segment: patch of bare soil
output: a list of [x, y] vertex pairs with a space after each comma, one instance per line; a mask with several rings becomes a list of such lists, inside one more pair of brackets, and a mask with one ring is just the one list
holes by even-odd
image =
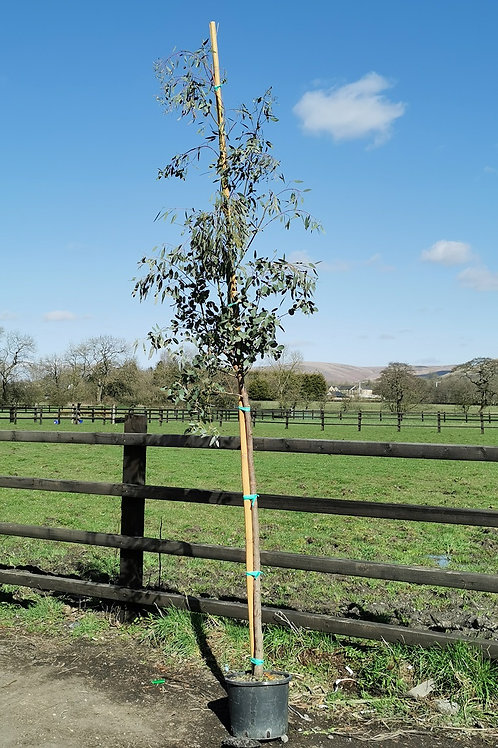
[[[20, 634], [9, 630], [0, 631], [0, 744], [5, 748], [16, 746], [49, 746], [53, 748], [106, 746], [113, 748], [219, 748], [227, 737], [228, 716], [224, 688], [207, 669], [170, 671], [159, 662], [157, 653], [142, 645], [116, 638], [102, 643], [78, 639], [70, 641]], [[434, 748], [498, 746], [498, 739], [484, 739], [475, 733], [424, 732], [407, 724], [393, 731], [377, 726], [361, 729], [358, 724], [340, 725], [328, 723], [322, 715], [311, 714], [310, 719], [303, 720], [303, 715], [291, 715], [288, 745], [297, 748], [357, 748], [367, 745], [379, 745], [385, 748]], [[280, 741], [272, 741], [269, 746], [280, 745]], [[152, 684], [153, 679], [165, 682]]]

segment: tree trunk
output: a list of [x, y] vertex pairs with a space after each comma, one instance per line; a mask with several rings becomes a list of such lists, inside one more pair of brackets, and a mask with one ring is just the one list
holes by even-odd
[[[253, 498], [244, 500], [244, 509], [246, 517], [246, 571], [248, 583], [248, 598], [252, 661], [253, 675], [258, 678], [263, 678], [263, 645], [261, 603], [260, 535], [253, 448], [252, 424], [248, 394], [243, 377], [238, 377], [239, 391], [239, 406], [241, 415], [240, 424], [242, 470], [243, 478], [243, 494]], [[247, 469], [247, 476], [245, 481], [244, 474]], [[247, 516], [250, 510], [250, 517]]]

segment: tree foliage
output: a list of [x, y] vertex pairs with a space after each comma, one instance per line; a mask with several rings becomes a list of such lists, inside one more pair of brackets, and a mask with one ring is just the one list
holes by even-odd
[[[172, 248], [164, 246], [152, 257], [143, 257], [140, 266], [146, 273], [135, 282], [134, 294], [142, 300], [151, 295], [161, 302], [171, 299], [169, 325], [156, 327], [149, 332], [148, 339], [153, 350], [169, 347], [182, 351], [183, 346], [190, 345], [196, 350], [193, 359], [181, 367], [181, 381], [172, 392], [176, 398], [185, 400], [203, 410], [213, 391], [221, 391], [224, 386], [217, 378], [220, 372], [236, 377], [239, 393], [251, 365], [266, 355], [278, 360], [283, 350], [276, 339], [284, 318], [299, 311], [309, 315], [317, 309], [313, 300], [316, 275], [315, 266], [287, 260], [285, 254], [276, 252], [269, 257], [259, 251], [257, 239], [267, 227], [279, 220], [287, 230], [295, 219], [301, 221], [305, 229], [316, 230], [319, 226], [302, 207], [302, 193], [296, 183], [288, 183], [280, 170], [280, 163], [272, 154], [272, 143], [266, 138], [265, 127], [275, 121], [271, 89], [253, 101], [251, 106], [242, 105], [224, 116], [223, 133], [226, 140], [226, 155], [216, 148], [221, 133], [216, 114], [214, 90], [208, 56], [207, 41], [196, 52], [182, 52], [157, 65], [156, 70], [162, 91], [159, 100], [167, 112], [178, 112], [180, 117], [197, 124], [200, 142], [184, 152], [174, 155], [157, 177], [186, 179], [194, 163], [206, 164], [208, 177], [217, 188], [209, 210], [191, 209], [185, 212], [182, 225], [182, 242]], [[173, 217], [167, 210], [162, 217]]]
[[405, 363], [399, 362], [391, 362], [381, 373], [380, 377], [375, 383], [375, 392], [388, 402], [391, 410], [398, 413], [403, 413], [411, 406], [420, 403], [424, 396], [424, 383], [415, 375], [411, 366]]
[[323, 374], [319, 372], [306, 372], [302, 374], [301, 396], [305, 403], [308, 403], [312, 401], [323, 401], [326, 397], [328, 390], [328, 386]]

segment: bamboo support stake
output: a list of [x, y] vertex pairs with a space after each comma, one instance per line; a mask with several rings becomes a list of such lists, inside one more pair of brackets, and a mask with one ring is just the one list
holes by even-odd
[[[248, 495], [252, 494], [251, 487], [246, 424], [245, 412], [240, 409], [243, 404], [243, 398], [239, 397], [239, 429], [241, 449], [241, 462], [242, 484], [243, 495]], [[253, 549], [253, 538], [252, 509], [250, 500], [244, 500], [245, 547], [246, 557], [246, 572], [250, 572], [254, 571]], [[248, 605], [248, 614], [251, 657], [255, 657], [254, 616], [254, 583], [256, 580], [250, 576], [246, 576], [246, 582]]]
[[[262, 664], [253, 663], [253, 671], [255, 676], [261, 677], [263, 673], [262, 661], [263, 657], [261, 612], [260, 578], [249, 573], [260, 569], [259, 530], [257, 500], [244, 500], [245, 543], [246, 559], [248, 611], [251, 657]], [[249, 402], [243, 379], [236, 370], [239, 392], [239, 428], [241, 447], [241, 467], [243, 496], [254, 496], [256, 489], [252, 448], [252, 426], [249, 412], [240, 408], [249, 408]], [[219, 59], [216, 28], [216, 22], [210, 21], [210, 36], [213, 65], [213, 78], [216, 101], [219, 139], [219, 162], [222, 193], [226, 201], [226, 218], [230, 221], [229, 199], [230, 194], [227, 176], [227, 162], [224, 114], [221, 90], [221, 81], [219, 69]], [[237, 298], [237, 285], [235, 273], [229, 279], [229, 302], [234, 303]]]

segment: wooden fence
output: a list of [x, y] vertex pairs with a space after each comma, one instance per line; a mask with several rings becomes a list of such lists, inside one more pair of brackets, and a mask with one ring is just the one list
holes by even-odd
[[[121, 534], [113, 534], [49, 527], [30, 526], [0, 522], [0, 534], [107, 547], [120, 549], [120, 572], [117, 584], [100, 584], [79, 579], [30, 572], [0, 565], [0, 584], [11, 584], [75, 595], [96, 597], [117, 602], [180, 608], [241, 619], [248, 618], [245, 604], [149, 590], [143, 587], [143, 552], [244, 563], [244, 549], [144, 537], [145, 500], [176, 501], [242, 507], [241, 493], [150, 485], [145, 484], [146, 453], [149, 448], [187, 448], [219, 450], [239, 450], [241, 441], [235, 437], [211, 437], [147, 434], [147, 416], [127, 416], [123, 433], [0, 431], [0, 441], [29, 442], [76, 445], [119, 445], [123, 447], [123, 482], [117, 483], [46, 479], [32, 477], [0, 476], [0, 488], [121, 496]], [[323, 557], [276, 551], [262, 551], [261, 565], [462, 589], [498, 592], [497, 575]], [[267, 509], [490, 527], [498, 527], [498, 511], [355, 500], [262, 494], [258, 501], [260, 508]], [[255, 451], [401, 458], [498, 462], [498, 447], [294, 439], [255, 438]], [[444, 646], [456, 641], [468, 641], [493, 658], [498, 658], [498, 641], [465, 638], [460, 636], [314, 613], [264, 607], [263, 621], [277, 623], [287, 622], [324, 632], [426, 646], [436, 644]]]
[[[443, 410], [434, 411], [420, 410], [403, 413], [383, 410], [366, 410], [358, 409], [331, 411], [324, 409], [291, 409], [273, 408], [269, 409], [253, 407], [252, 414], [253, 423], [284, 424], [286, 429], [293, 425], [319, 425], [323, 432], [327, 426], [349, 426], [360, 432], [367, 426], [396, 427], [399, 432], [403, 426], [433, 428], [439, 433], [446, 427], [459, 428], [479, 428], [482, 435], [486, 430], [498, 427], [498, 413], [487, 412], [477, 413], [460, 413]], [[88, 406], [74, 405], [69, 407], [39, 406], [12, 406], [8, 408], [0, 408], [0, 419], [15, 424], [26, 421], [42, 424], [48, 420], [51, 424], [58, 425], [67, 422], [82, 425], [89, 422], [94, 423], [98, 422], [114, 424], [123, 422], [127, 415], [137, 412], [145, 413], [148, 423], [156, 422], [160, 425], [171, 422], [188, 423], [196, 418], [196, 414], [187, 409], [167, 407], [163, 408], [125, 408], [114, 406]], [[238, 409], [222, 408], [213, 408], [210, 413], [212, 423], [238, 422]]]

